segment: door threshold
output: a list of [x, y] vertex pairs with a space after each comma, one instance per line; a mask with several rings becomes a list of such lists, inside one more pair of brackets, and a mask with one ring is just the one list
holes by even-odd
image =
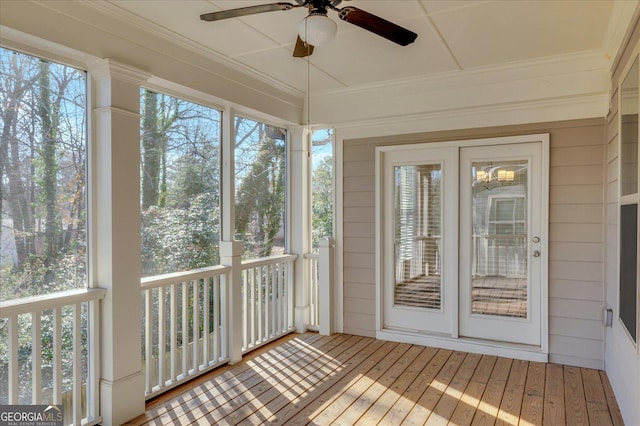
[[548, 353], [544, 351], [538, 346], [463, 337], [455, 338], [450, 336], [439, 334], [429, 334], [405, 330], [386, 329], [376, 331], [376, 338], [382, 340], [419, 345], [486, 355], [490, 355], [537, 362], [548, 363]]

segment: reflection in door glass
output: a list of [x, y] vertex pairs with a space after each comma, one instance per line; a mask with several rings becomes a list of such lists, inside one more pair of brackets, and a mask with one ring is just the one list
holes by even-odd
[[396, 305], [441, 309], [441, 196], [442, 192], [441, 183], [442, 168], [440, 164], [435, 165], [399, 166], [394, 167], [394, 177], [395, 271], [394, 301]]
[[527, 274], [527, 206], [528, 162], [524, 160], [495, 162], [472, 162], [472, 224], [472, 313], [527, 318], [527, 293], [528, 289]]

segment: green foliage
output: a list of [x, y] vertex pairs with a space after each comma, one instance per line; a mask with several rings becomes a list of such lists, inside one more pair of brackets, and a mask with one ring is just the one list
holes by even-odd
[[86, 222], [85, 181], [86, 134], [85, 129], [86, 95], [85, 74], [74, 69], [0, 48], [0, 104], [12, 107], [0, 109], [0, 216], [2, 220], [2, 243], [13, 242], [1, 248], [4, 259], [11, 258], [13, 263], [5, 262], [0, 270], [0, 299], [7, 300], [86, 286]]
[[323, 158], [320, 162], [314, 169], [312, 177], [312, 237], [313, 247], [317, 248], [319, 239], [325, 237], [333, 235], [333, 161], [332, 157], [328, 156]]
[[194, 197], [187, 206], [182, 206], [158, 208], [152, 207], [142, 212], [142, 230], [141, 239], [143, 276], [149, 276], [215, 265], [219, 264], [219, 209], [217, 201], [211, 194], [201, 194]]
[[170, 96], [142, 90], [141, 107], [144, 116], [141, 125], [141, 205], [142, 209], [141, 226], [141, 255], [143, 276], [150, 276], [219, 264], [218, 246], [220, 233], [219, 226], [219, 157], [220, 115], [218, 111]]

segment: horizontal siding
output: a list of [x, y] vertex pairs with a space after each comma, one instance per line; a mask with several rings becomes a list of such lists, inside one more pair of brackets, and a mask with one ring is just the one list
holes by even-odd
[[603, 165], [588, 165], [584, 166], [572, 166], [550, 167], [550, 183], [553, 184], [574, 185], [595, 184], [597, 185], [602, 183], [602, 178], [604, 170]]
[[549, 325], [550, 333], [554, 335], [568, 337], [573, 337], [577, 333], [579, 333], [581, 337], [592, 340], [602, 340], [604, 331], [600, 320], [591, 320], [557, 317], [552, 317]]
[[364, 283], [352, 282], [350, 286], [346, 288], [344, 295], [345, 299], [352, 298], [356, 298], [360, 297], [364, 294], [371, 294], [372, 289], [373, 285], [369, 283]]
[[588, 185], [560, 185], [552, 183], [549, 189], [549, 194], [550, 202], [552, 205], [556, 203], [561, 204], [565, 203], [570, 204], [588, 204], [601, 203], [604, 195], [604, 189], [601, 183]]
[[371, 237], [366, 238], [350, 238], [347, 240], [345, 240], [344, 249], [352, 253], [371, 253], [375, 254], [375, 238]]
[[[618, 221], [618, 207], [617, 203], [608, 203], [606, 209], [606, 221], [607, 225], [616, 225], [617, 227]], [[606, 241], [609, 241], [608, 237]]]
[[349, 222], [348, 225], [345, 223], [344, 236], [346, 238], [357, 237], [370, 237], [375, 236], [375, 222], [360, 223], [358, 222]]
[[565, 242], [588, 243], [601, 242], [603, 241], [602, 228], [602, 224], [584, 224], [562, 223], [550, 223], [549, 226], [550, 229], [549, 242]]
[[579, 359], [579, 358], [602, 362], [603, 347], [600, 339], [587, 339], [580, 337], [563, 336], [550, 334], [550, 345], [555, 346], [554, 354], [562, 355], [566, 357], [574, 356]]
[[[360, 284], [360, 283], [369, 284], [371, 294], [374, 295], [373, 291], [375, 287], [375, 269], [369, 266], [361, 268], [350, 266], [344, 268], [343, 278], [345, 282]], [[348, 287], [350, 286], [345, 286], [345, 295], [348, 291]]]
[[[574, 298], [574, 299], [551, 298], [549, 302], [549, 310], [551, 317], [562, 318], [571, 318], [579, 320], [587, 320], [598, 321], [600, 326], [599, 329], [603, 332], [602, 321], [602, 303], [600, 300], [596, 301], [583, 300]], [[579, 333], [574, 333], [574, 337], [580, 337]]]
[[370, 207], [345, 207], [343, 211], [344, 217], [344, 221], [347, 222], [375, 223], [375, 209]]
[[554, 204], [550, 205], [549, 220], [554, 223], [565, 223], [602, 224], [604, 213], [602, 209], [602, 202], [596, 204]]
[[603, 149], [601, 144], [599, 145], [556, 148], [550, 150], [550, 167], [571, 166], [600, 165], [602, 164], [602, 155]]
[[345, 200], [344, 207], [375, 207], [375, 196], [370, 192], [353, 192], [348, 200]]
[[373, 177], [375, 174], [375, 169], [374, 164], [370, 161], [353, 161], [349, 163], [349, 167], [345, 169], [343, 173], [344, 177], [350, 177], [369, 176]]
[[375, 337], [375, 150], [366, 144], [352, 144], [344, 147], [343, 154], [345, 161], [343, 165], [343, 191], [350, 195], [343, 198], [344, 267], [343, 274], [344, 288], [343, 292], [344, 302], [344, 333]]
[[571, 280], [553, 279], [554, 285], [549, 288], [549, 296], [551, 300], [559, 299], [570, 300], [574, 300], [578, 297], [582, 300], [598, 302], [602, 300], [602, 281], [577, 281]]
[[350, 306], [350, 312], [357, 314], [370, 315], [371, 312], [375, 312], [375, 300], [366, 298], [356, 297], [345, 297], [345, 304]]
[[585, 120], [569, 122], [459, 131], [420, 135], [345, 141], [343, 161], [344, 179], [343, 185], [344, 309], [344, 328], [346, 332], [371, 336], [375, 329], [375, 146], [403, 143], [414, 143], [549, 132], [550, 136], [549, 241], [549, 296], [550, 358], [569, 364], [603, 368], [603, 333], [602, 317], [605, 271], [603, 263], [605, 248], [604, 240], [605, 228], [605, 160], [610, 154], [604, 142], [605, 132], [603, 120]]
[[550, 258], [556, 261], [574, 261], [597, 262], [602, 262], [602, 249], [603, 247], [601, 243], [588, 243], [566, 242], [552, 242], [549, 244]]
[[362, 314], [353, 312], [350, 310], [345, 309], [344, 316], [344, 333], [359, 335], [370, 337], [375, 337], [375, 311], [370, 314]]
[[345, 177], [343, 183], [345, 193], [346, 192], [366, 192], [371, 194], [371, 196], [375, 196], [375, 180], [374, 176], [358, 176], [356, 177]]
[[618, 204], [618, 184], [617, 180], [606, 184], [608, 185], [607, 186], [606, 202], [610, 204]]
[[552, 280], [559, 279], [581, 281], [603, 281], [603, 266], [602, 261], [595, 262], [573, 261], [565, 261], [549, 260], [549, 279]]

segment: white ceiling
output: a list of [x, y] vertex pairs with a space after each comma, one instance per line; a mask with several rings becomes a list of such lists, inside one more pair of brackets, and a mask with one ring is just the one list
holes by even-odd
[[[327, 45], [318, 47], [310, 58], [311, 92], [319, 93], [356, 89], [447, 75], [470, 73], [479, 70], [508, 67], [526, 61], [581, 54], [609, 54], [612, 35], [616, 32], [615, 9], [620, 0], [544, 1], [394, 0], [346, 0], [339, 6], [352, 5], [408, 28], [418, 34], [416, 42], [404, 48], [339, 19], [336, 12], [329, 11], [329, 16], [338, 23], [338, 36]], [[307, 93], [307, 60], [292, 57], [299, 22], [307, 14], [304, 8], [274, 12], [214, 22], [202, 22], [198, 16], [203, 13], [273, 2], [269, 0], [191, 0], [169, 1], [133, 0], [107, 0], [101, 6], [117, 17], [143, 26], [156, 33], [189, 45], [207, 55], [235, 65], [238, 69], [268, 81], [299, 95]]]

